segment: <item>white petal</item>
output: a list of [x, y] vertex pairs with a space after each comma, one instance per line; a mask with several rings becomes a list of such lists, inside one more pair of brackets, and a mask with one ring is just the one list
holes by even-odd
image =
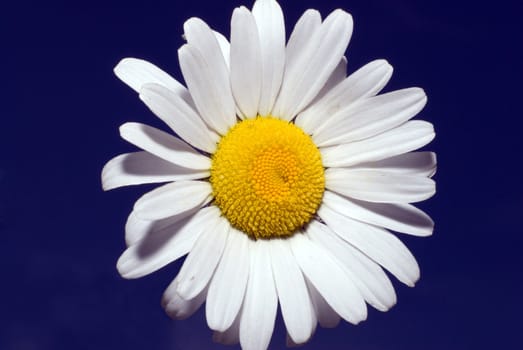
[[[336, 86], [340, 83], [346, 78], [347, 64], [347, 60], [344, 55], [340, 61], [335, 69], [325, 84], [317, 95], [313, 100], [310, 105], [313, 106], [321, 100], [328, 93]], [[296, 118], [295, 123], [301, 127], [298, 123], [298, 118], [303, 112]], [[310, 107], [306, 109], [307, 111]]]
[[194, 214], [201, 209], [199, 208], [194, 208], [194, 209], [160, 220], [144, 220], [139, 217], [135, 211], [132, 211], [128, 217], [125, 227], [125, 238], [127, 246], [130, 246], [135, 244], [146, 237], [164, 229], [165, 227], [173, 225], [174, 223]]
[[264, 350], [268, 347], [273, 331], [277, 309], [277, 296], [272, 273], [269, 249], [270, 242], [259, 240], [254, 242], [250, 242], [250, 267], [249, 278], [240, 321], [240, 343], [243, 349], [254, 350]]
[[400, 232], [422, 237], [431, 235], [434, 227], [434, 223], [428, 215], [419, 209], [410, 204], [396, 203], [376, 203], [361, 201], [344, 197], [329, 191], [325, 191], [323, 199], [323, 203], [343, 215], [363, 222]]
[[390, 79], [393, 70], [386, 60], [376, 60], [369, 63], [347, 77], [343, 76], [344, 80], [329, 90], [327, 94], [322, 98], [303, 111], [296, 119], [296, 124], [310, 134], [314, 133], [318, 127], [339, 111], [362, 98], [373, 96], [381, 90]]
[[351, 167], [351, 169], [372, 170], [385, 171], [391, 173], [420, 176], [425, 177], [432, 177], [436, 171], [437, 163], [436, 154], [432, 152], [410, 152], [378, 161], [362, 163]]
[[206, 315], [209, 328], [220, 332], [224, 332], [231, 327], [239, 312], [243, 301], [249, 273], [249, 253], [248, 236], [238, 230], [231, 228], [226, 246], [219, 264], [210, 283], [206, 304]]
[[202, 117], [209, 126], [222, 135], [236, 122], [235, 107], [234, 100], [230, 88], [229, 71], [217, 40], [211, 29], [202, 20], [195, 18], [191, 18], [185, 22], [184, 29], [188, 44], [182, 46], [178, 52], [180, 67], [189, 90], [196, 106]]
[[[361, 254], [349, 244], [340, 238], [326, 226], [316, 221], [312, 221], [307, 228], [307, 236], [314, 242], [323, 247], [332, 254], [335, 259], [339, 262], [344, 269], [351, 280], [357, 287], [366, 301], [379, 310], [385, 311], [391, 308], [396, 302], [396, 298], [394, 290], [389, 280], [381, 268], [377, 265], [372, 269], [367, 268], [365, 264], [361, 264], [356, 254]], [[363, 256], [367, 261], [369, 259]]]
[[302, 56], [302, 53], [311, 38], [317, 32], [321, 25], [321, 15], [317, 10], [309, 9], [303, 13], [295, 25], [286, 47], [285, 67], [292, 67], [296, 65], [296, 61]]
[[181, 167], [154, 156], [147, 152], [133, 152], [119, 155], [107, 162], [102, 171], [102, 185], [104, 190], [108, 190], [124, 186], [152, 183], [156, 183], [204, 178], [209, 176], [209, 171], [198, 171]]
[[213, 206], [202, 209], [194, 215], [176, 222], [148, 235], [137, 243], [131, 246], [122, 254], [117, 263], [117, 268], [122, 277], [127, 278], [139, 278], [155, 271], [175, 260], [188, 253], [199, 236], [212, 219], [219, 217], [219, 209]]
[[189, 317], [197, 311], [206, 299], [206, 294], [207, 290], [203, 289], [197, 296], [192, 299], [188, 300], [183, 299], [176, 291], [178, 284], [178, 280], [175, 278], [171, 284], [167, 288], [162, 297], [162, 305], [165, 309], [166, 313], [172, 318], [177, 320], [181, 320], [185, 319]]
[[401, 241], [395, 236], [384, 229], [378, 228], [346, 217], [334, 211], [327, 206], [323, 206], [318, 210], [318, 214], [327, 225], [331, 229], [343, 239], [357, 248], [363, 253], [388, 270], [397, 278], [404, 283], [412, 287], [419, 278], [419, 267], [414, 257]]
[[136, 201], [134, 208], [140, 218], [148, 220], [157, 220], [162, 219], [185, 212], [194, 208], [203, 206], [211, 200], [212, 187], [207, 181], [178, 181], [170, 183], [157, 188], [147, 193]]
[[313, 307], [314, 307], [318, 323], [325, 328], [332, 328], [336, 327], [339, 323], [341, 319], [337, 312], [328, 304], [311, 282], [306, 278], [306, 282]]
[[177, 293], [186, 300], [191, 299], [198, 295], [208, 284], [222, 255], [230, 230], [230, 226], [226, 219], [220, 217], [218, 221], [214, 223], [210, 223], [199, 237], [185, 261], [177, 277], [178, 281]]
[[290, 120], [311, 102], [323, 87], [343, 56], [351, 36], [353, 24], [351, 15], [339, 9], [332, 12], [308, 40], [292, 64], [286, 63], [284, 77], [280, 93], [275, 106], [275, 115], [286, 120]]
[[161, 85], [180, 97], [191, 106], [193, 106], [193, 102], [191, 97], [187, 88], [161, 69], [151, 63], [144, 60], [133, 58], [123, 58], [114, 69], [114, 73], [124, 82], [138, 93], [140, 93], [143, 85], [153, 83]]
[[364, 139], [378, 134], [398, 126], [402, 124], [413, 117], [422, 110], [426, 103], [427, 98], [423, 90], [419, 88], [408, 88], [360, 100], [358, 103], [351, 104], [346, 108], [342, 109], [329, 119], [323, 123], [314, 131], [313, 138], [316, 145], [320, 147], [330, 146]]
[[362, 140], [321, 149], [322, 160], [325, 167], [345, 167], [354, 165], [359, 163], [376, 161], [388, 158], [415, 150], [429, 143], [435, 136], [434, 129], [431, 123], [419, 120], [414, 120], [406, 122], [402, 125], [370, 138]]
[[196, 112], [184, 101], [175, 94], [160, 85], [154, 84], [145, 84], [140, 93], [140, 97], [144, 103], [178, 135], [193, 146], [212, 154], [216, 148], [216, 143], [218, 136], [209, 130]]
[[226, 37], [220, 33], [215, 31], [213, 31], [214, 34], [219, 45], [224, 60], [226, 64], [227, 68], [230, 68], [230, 44]]
[[217, 331], [213, 332], [213, 341], [222, 344], [227, 345], [231, 345], [238, 344], [240, 340], [239, 336], [239, 332], [241, 311], [236, 318], [233, 323], [226, 331], [222, 332]]
[[282, 315], [288, 332], [294, 343], [300, 344], [306, 342], [310, 337], [314, 328], [313, 319], [312, 315], [314, 312], [307, 290], [304, 278], [288, 244], [287, 240], [279, 240], [275, 239], [270, 241], [272, 269], [281, 309]]
[[325, 187], [330, 190], [349, 197], [366, 201], [381, 203], [409, 203], [421, 201], [431, 197], [435, 192], [435, 183], [432, 179], [420, 176], [381, 171], [339, 168], [330, 168], [325, 171]]
[[125, 123], [120, 128], [120, 134], [123, 139], [163, 159], [172, 163], [186, 168], [198, 170], [209, 170], [211, 165], [210, 159], [194, 150], [187, 144], [179, 139], [160, 130], [140, 123]]
[[262, 74], [262, 80], [260, 100], [258, 110], [260, 115], [265, 116], [271, 113], [274, 103], [282, 82], [285, 63], [285, 27], [283, 14], [281, 8], [277, 2], [273, 0], [257, 0], [253, 6], [252, 13], [255, 19], [258, 29], [261, 52]]
[[231, 87], [236, 102], [243, 116], [247, 118], [252, 118], [257, 117], [261, 91], [261, 79], [262, 69], [260, 41], [255, 20], [252, 14], [245, 7], [241, 7], [234, 10], [231, 21], [231, 37], [230, 56], [231, 66], [230, 71]]
[[366, 305], [360, 293], [353, 283], [347, 276], [345, 272], [326, 250], [311, 241], [302, 234], [296, 234], [289, 240], [294, 255], [300, 267], [304, 274], [312, 284], [316, 288], [331, 307], [343, 318], [349, 322], [355, 324], [366, 319], [367, 315]]

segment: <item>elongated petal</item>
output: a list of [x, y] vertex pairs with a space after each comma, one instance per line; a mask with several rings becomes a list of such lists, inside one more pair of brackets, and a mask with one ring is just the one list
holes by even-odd
[[307, 235], [311, 240], [324, 248], [331, 253], [334, 258], [339, 262], [346, 272], [348, 276], [355, 284], [365, 300], [374, 307], [381, 311], [386, 311], [396, 303], [396, 297], [392, 285], [384, 273], [379, 266], [375, 265], [376, 269], [369, 269], [358, 260], [354, 253], [355, 249], [332, 232], [327, 226], [316, 221], [314, 221], [309, 224], [307, 231]]
[[370, 258], [381, 265], [393, 274], [399, 280], [409, 286], [413, 286], [415, 282], [419, 279], [419, 267], [414, 257], [401, 241], [394, 235], [383, 229], [353, 220], [334, 211], [327, 206], [323, 206], [319, 208], [318, 214], [327, 225], [331, 229], [343, 239], [357, 248]]
[[436, 171], [437, 163], [436, 154], [432, 152], [412, 152], [372, 162], [361, 163], [351, 167], [350, 169], [384, 171], [390, 173], [421, 176], [422, 177], [432, 177]]
[[358, 141], [321, 149], [322, 159], [324, 166], [329, 167], [346, 167], [365, 162], [372, 162], [388, 158], [415, 150], [429, 143], [435, 136], [434, 129], [431, 123], [419, 120], [411, 120], [402, 125], [370, 138]]
[[224, 60], [226, 64], [227, 68], [230, 68], [230, 44], [226, 37], [220, 33], [215, 31], [213, 31], [214, 34], [219, 45]]
[[207, 290], [203, 289], [198, 295], [193, 298], [188, 300], [181, 298], [179, 294], [176, 292], [178, 285], [178, 280], [175, 278], [171, 284], [167, 288], [162, 297], [162, 305], [168, 315], [172, 318], [177, 320], [181, 320], [185, 319], [189, 317], [197, 311], [206, 299]]
[[[331, 75], [320, 91], [310, 104], [312, 106], [319, 102], [320, 100], [324, 98], [326, 94], [330, 92], [334, 87], [340, 83], [346, 78], [347, 64], [347, 60], [344, 55], [340, 61], [335, 69], [331, 74]], [[303, 112], [296, 118], [295, 123], [301, 127], [298, 123], [298, 118]]]
[[210, 201], [212, 190], [211, 185], [205, 181], [179, 181], [170, 183], [155, 189], [142, 196], [135, 204], [134, 209], [140, 218], [150, 220], [157, 220], [162, 219], [185, 212], [194, 208], [203, 206]]
[[252, 13], [255, 19], [258, 29], [261, 52], [262, 78], [261, 92], [258, 110], [261, 116], [265, 116], [271, 113], [274, 103], [282, 82], [285, 62], [285, 28], [283, 14], [281, 8], [277, 2], [273, 0], [259, 0], [254, 3]]
[[132, 211], [128, 217], [125, 227], [125, 238], [127, 246], [134, 245], [143, 239], [160, 231], [167, 227], [175, 224], [176, 222], [193, 215], [201, 209], [197, 207], [191, 210], [160, 220], [144, 220], [140, 218], [135, 211]]
[[232, 345], [240, 343], [239, 331], [241, 315], [241, 309], [240, 312], [237, 316], [233, 323], [226, 331], [222, 332], [217, 331], [213, 332], [213, 341], [221, 344], [228, 345]]
[[[216, 36], [206, 23], [198, 18], [191, 18], [184, 23], [184, 33], [189, 45], [185, 45], [181, 48], [189, 46], [187, 52], [179, 51], [180, 66], [189, 90], [202, 117], [212, 128], [223, 135], [236, 121], [235, 106], [230, 86], [229, 69], [223, 56], [222, 49]], [[188, 54], [193, 57], [187, 61]]]
[[[227, 76], [214, 72], [213, 69], [217, 68], [215, 64], [209, 61], [196, 47], [186, 44], [179, 49], [178, 53], [181, 69], [186, 82], [200, 115], [207, 124], [215, 131], [223, 135], [236, 122], [235, 105], [230, 88], [229, 71], [223, 59], [221, 65], [223, 65], [222, 69], [226, 71]], [[222, 54], [214, 35], [211, 40], [214, 40], [219, 51], [220, 59]]]
[[427, 99], [423, 90], [419, 88], [411, 88], [395, 91], [362, 100], [346, 108], [339, 111], [327, 121], [320, 126], [315, 131], [313, 135], [313, 140], [317, 146], [323, 147], [360, 140], [370, 137], [391, 129], [402, 124], [416, 115], [425, 106]]
[[234, 10], [231, 21], [231, 45], [230, 49], [231, 71], [230, 75], [232, 91], [236, 102], [243, 116], [247, 118], [253, 118], [257, 116], [261, 92], [262, 80], [262, 68], [260, 42], [258, 31], [254, 17], [245, 7], [241, 7]]
[[343, 215], [363, 222], [400, 232], [422, 237], [431, 235], [434, 227], [434, 223], [428, 215], [419, 209], [410, 204], [396, 203], [376, 203], [361, 201], [344, 197], [329, 191], [325, 191], [323, 199], [323, 203]]
[[306, 46], [310, 39], [320, 27], [322, 21], [320, 13], [316, 10], [312, 9], [307, 9], [296, 23], [288, 41], [286, 48], [285, 67], [294, 67], [296, 64], [296, 60], [298, 60], [304, 51]]
[[249, 278], [242, 311], [240, 323], [240, 343], [242, 348], [252, 350], [265, 350], [268, 346], [273, 332], [277, 309], [277, 294], [273, 278], [269, 248], [270, 242], [259, 240], [255, 242], [250, 242], [250, 267]]
[[287, 242], [282, 240], [273, 240], [270, 242], [272, 269], [282, 314], [288, 333], [294, 342], [298, 344], [306, 342], [310, 337], [314, 328], [312, 313], [314, 313], [303, 276], [297, 263]]
[[206, 315], [209, 328], [220, 332], [224, 332], [231, 327], [239, 312], [243, 301], [249, 273], [249, 244], [247, 235], [233, 228], [231, 228], [226, 246], [222, 257], [211, 282], [209, 288], [206, 305]]
[[167, 161], [180, 166], [191, 169], [209, 171], [211, 164], [210, 159], [194, 150], [187, 144], [179, 139], [160, 130], [140, 123], [125, 123], [120, 128], [120, 134], [123, 139]]
[[146, 84], [153, 83], [158, 84], [166, 88], [180, 97], [191, 106], [193, 106], [193, 102], [191, 97], [187, 88], [161, 69], [147, 61], [135, 58], [123, 58], [114, 69], [114, 73], [125, 83], [138, 93], [140, 93], [142, 87]]
[[167, 226], [156, 232], [152, 232], [135, 244], [130, 246], [121, 256], [117, 263], [117, 268], [122, 277], [127, 278], [139, 278], [155, 271], [186, 254], [190, 251], [195, 241], [203, 231], [209, 224], [210, 220], [219, 217], [219, 210], [213, 206], [201, 210], [194, 215], [178, 221], [171, 225]]
[[316, 314], [317, 320], [321, 327], [328, 328], [332, 328], [336, 327], [339, 323], [341, 319], [340, 315], [328, 304], [320, 293], [306, 277], [306, 282], [313, 306]]
[[342, 58], [352, 34], [352, 17], [347, 13], [341, 10], [335, 10], [327, 17], [318, 30], [314, 31], [313, 35], [307, 41], [291, 64], [286, 63], [283, 83], [275, 107], [275, 115], [286, 120], [290, 120], [311, 102], [322, 88]]
[[420, 176], [381, 171], [338, 168], [331, 168], [326, 170], [325, 175], [325, 187], [330, 190], [349, 197], [366, 201], [381, 203], [409, 203], [421, 201], [431, 197], [435, 192], [435, 183], [432, 179]]
[[361, 99], [366, 97], [373, 96], [381, 90], [391, 78], [393, 69], [386, 60], [375, 60], [364, 66], [346, 78], [341, 82], [328, 91], [322, 98], [303, 111], [296, 119], [296, 123], [308, 133], [313, 134], [319, 126], [326, 122], [340, 110]]
[[183, 298], [187, 300], [194, 298], [207, 286], [211, 278], [222, 255], [230, 230], [230, 226], [226, 219], [220, 217], [215, 223], [209, 223], [209, 225], [200, 236], [186, 259], [177, 277], [178, 281], [177, 293]]
[[202, 178], [209, 176], [209, 171], [202, 171], [185, 168], [166, 161], [147, 152], [133, 152], [119, 155], [107, 162], [102, 171], [102, 185], [104, 190], [108, 190], [124, 186], [175, 181], [180, 180], [190, 180]]
[[330, 256], [328, 252], [321, 247], [313, 243], [302, 234], [296, 234], [289, 240], [294, 255], [300, 267], [304, 274], [319, 292], [331, 307], [343, 318], [349, 322], [355, 324], [366, 319], [367, 315], [367, 311], [366, 306], [361, 294], [337, 262]]
[[177, 134], [191, 145], [199, 149], [212, 154], [216, 148], [216, 143], [218, 136], [209, 130], [196, 112], [184, 101], [178, 96], [160, 85], [154, 84], [145, 84], [140, 93], [140, 97], [145, 104]]

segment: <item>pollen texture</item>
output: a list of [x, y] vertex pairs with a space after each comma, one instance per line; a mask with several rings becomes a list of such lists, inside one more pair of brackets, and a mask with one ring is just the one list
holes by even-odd
[[321, 202], [324, 190], [324, 171], [320, 153], [310, 137], [294, 124], [271, 117], [259, 117], [240, 122], [228, 131], [218, 144], [217, 151], [213, 154], [210, 181], [212, 185], [215, 203], [233, 226], [255, 239], [265, 239], [289, 236], [308, 223], [316, 212]]

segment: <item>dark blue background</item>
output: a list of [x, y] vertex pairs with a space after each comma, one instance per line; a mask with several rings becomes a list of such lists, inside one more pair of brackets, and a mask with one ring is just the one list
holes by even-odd
[[[128, 120], [162, 126], [138, 99], [136, 94], [113, 76], [112, 69], [122, 57], [133, 56], [148, 59], [180, 79], [176, 50], [182, 43], [182, 24], [189, 16], [198, 16], [228, 36], [231, 11], [243, 1], [203, 1], [26, 1], [1, 10], [2, 100], [0, 150], [0, 263], [2, 274], [0, 292], [0, 349], [184, 349], [229, 348], [213, 344], [202, 310], [187, 321], [171, 321], [159, 306], [160, 296], [181, 265], [177, 262], [150, 276], [130, 282], [119, 277], [114, 264], [124, 248], [124, 222], [135, 200], [152, 186], [125, 188], [106, 193], [101, 191], [100, 172], [105, 162], [115, 155], [135, 150], [118, 137], [118, 126]], [[375, 58], [387, 58], [396, 70], [387, 90], [419, 85], [425, 89], [430, 101], [419, 117], [434, 123], [438, 138], [426, 148], [438, 152], [438, 192], [434, 198], [421, 205], [436, 221], [434, 236], [424, 239], [401, 236], [419, 260], [423, 276], [413, 290], [394, 281], [399, 302], [388, 314], [370, 310], [368, 320], [356, 327], [343, 322], [337, 329], [319, 329], [305, 349], [515, 349], [520, 342], [522, 297], [523, 189], [521, 167], [523, 149], [521, 103], [523, 29], [519, 1], [501, 0], [484, 4], [478, 1], [362, 0], [333, 0], [282, 2], [289, 32], [299, 15], [307, 8], [319, 8], [323, 15], [340, 6], [354, 16], [355, 30], [348, 52], [349, 72]], [[279, 318], [270, 348], [284, 349], [284, 325]]]

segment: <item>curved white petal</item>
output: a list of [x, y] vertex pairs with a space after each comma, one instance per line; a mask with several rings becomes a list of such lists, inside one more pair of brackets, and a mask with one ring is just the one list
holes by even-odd
[[296, 124], [309, 134], [313, 134], [319, 126], [326, 122], [340, 110], [363, 98], [375, 95], [386, 85], [392, 75], [393, 67], [385, 60], [376, 60], [369, 63], [347, 77], [343, 76], [343, 81], [336, 85], [326, 93], [323, 97], [303, 111], [296, 119]]
[[230, 86], [229, 71], [217, 40], [211, 29], [201, 20], [194, 17], [185, 22], [184, 29], [188, 44], [183, 45], [178, 51], [180, 66], [182, 73], [195, 104], [201, 116], [210, 127], [222, 135], [236, 122], [235, 105]]
[[270, 243], [263, 240], [259, 240], [254, 242], [250, 242], [250, 267], [249, 278], [242, 311], [240, 323], [240, 343], [243, 349], [256, 350], [265, 350], [268, 346], [273, 332], [277, 309], [277, 294], [273, 278], [269, 248]]
[[292, 338], [293, 342], [298, 344], [306, 342], [310, 337], [314, 329], [313, 318], [312, 314], [314, 313], [304, 278], [288, 244], [287, 240], [279, 240], [275, 239], [270, 242], [271, 259], [273, 274], [282, 314], [289, 336]]
[[261, 116], [265, 116], [271, 113], [275, 101], [279, 91], [282, 82], [285, 63], [285, 27], [283, 14], [281, 8], [277, 2], [273, 0], [257, 0], [253, 6], [252, 13], [255, 19], [258, 30], [261, 53], [262, 74], [261, 79], [261, 92], [258, 111]]
[[116, 76], [138, 93], [140, 93], [144, 84], [153, 83], [161, 85], [182, 98], [187, 103], [191, 106], [193, 106], [193, 102], [191, 97], [187, 88], [161, 69], [151, 63], [141, 59], [133, 58], [123, 58], [114, 69]]
[[385, 311], [391, 308], [396, 302], [396, 296], [391, 283], [379, 266], [376, 264], [374, 269], [370, 269], [365, 265], [361, 264], [356, 254], [357, 250], [340, 238], [325, 225], [313, 220], [309, 225], [307, 229], [307, 235], [311, 240], [324, 248], [331, 253], [344, 269], [349, 277], [357, 287], [366, 301], [371, 305], [381, 311]]
[[338, 9], [331, 13], [317, 30], [313, 30], [312, 36], [307, 39], [303, 47], [299, 48], [299, 52], [291, 62], [286, 62], [285, 71], [281, 89], [275, 106], [273, 114], [285, 120], [290, 120], [311, 102], [317, 95], [333, 72], [343, 56], [352, 34], [353, 23], [350, 14]]
[[134, 206], [134, 209], [140, 218], [148, 220], [157, 220], [162, 219], [188, 211], [196, 207], [201, 207], [210, 201], [212, 197], [211, 195], [212, 191], [211, 185], [206, 181], [177, 181], [157, 188], [147, 193], [137, 200]]
[[363, 222], [400, 232], [423, 237], [432, 235], [434, 223], [430, 217], [421, 210], [409, 204], [399, 203], [376, 203], [361, 201], [354, 199], [350, 199], [329, 191], [325, 191], [323, 198], [323, 203], [343, 215]]
[[178, 135], [194, 147], [212, 154], [216, 148], [216, 143], [218, 136], [213, 132], [209, 130], [200, 117], [190, 106], [177, 95], [160, 85], [156, 84], [145, 84], [140, 93], [140, 97], [145, 104]]
[[219, 211], [216, 207], [212, 206], [202, 209], [194, 215], [178, 221], [171, 225], [167, 226], [156, 232], [152, 232], [135, 244], [126, 249], [117, 262], [117, 268], [122, 277], [127, 278], [138, 278], [151, 273], [159, 269], [173, 261], [188, 253], [199, 236], [210, 223], [220, 215]]
[[199, 171], [178, 166], [155, 156], [147, 152], [133, 152], [119, 155], [107, 162], [103, 168], [101, 178], [102, 182], [102, 186], [105, 191], [123, 186], [143, 184], [167, 182], [181, 180], [190, 180], [208, 177], [210, 171]]
[[321, 327], [326, 328], [332, 328], [336, 327], [339, 323], [341, 319], [340, 315], [329, 305], [318, 291], [310, 281], [306, 278], [305, 278], [311, 300], [313, 308], [314, 308], [317, 320]]
[[214, 34], [219, 45], [224, 60], [226, 64], [227, 68], [230, 68], [230, 44], [226, 37], [222, 34], [216, 31], [213, 31]]
[[231, 65], [230, 70], [231, 87], [237, 105], [245, 118], [253, 118], [257, 116], [261, 92], [262, 65], [261, 58], [260, 40], [255, 20], [251, 12], [242, 6], [234, 10], [231, 21], [231, 33], [230, 56]]
[[165, 227], [170, 226], [186, 217], [194, 215], [194, 214], [201, 209], [197, 207], [191, 210], [160, 220], [144, 220], [139, 217], [135, 211], [132, 211], [129, 215], [125, 227], [125, 237], [126, 245], [129, 246], [136, 244], [141, 240], [150, 235], [154, 235], [157, 231], [162, 231]]
[[371, 202], [384, 203], [410, 203], [424, 200], [434, 195], [435, 191], [435, 183], [432, 179], [420, 176], [407, 174], [399, 174], [391, 172], [374, 170], [353, 169], [341, 168], [330, 168], [325, 171], [325, 188], [346, 196], [353, 198]]
[[[326, 94], [330, 92], [333, 88], [343, 81], [346, 77], [347, 67], [347, 60], [344, 55], [340, 61], [331, 75], [320, 91], [310, 104], [310, 107], [314, 105], [324, 98]], [[298, 118], [303, 112], [299, 114], [295, 121], [296, 125], [302, 127], [298, 123]], [[309, 106], [306, 110], [310, 108]]]
[[169, 316], [174, 319], [178, 320], [182, 320], [188, 318], [198, 310], [205, 300], [207, 291], [206, 289], [203, 289], [198, 295], [191, 299], [187, 300], [182, 298], [176, 291], [178, 284], [178, 280], [175, 278], [171, 284], [167, 288], [162, 297], [162, 305]]
[[419, 88], [409, 88], [391, 92], [376, 96], [363, 99], [339, 111], [328, 120], [321, 124], [313, 134], [313, 140], [317, 146], [323, 147], [360, 140], [373, 136], [398, 126], [402, 124], [413, 117], [422, 110], [426, 103], [427, 98], [423, 90]]
[[123, 139], [167, 161], [180, 166], [191, 169], [209, 171], [211, 164], [210, 159], [196, 151], [187, 144], [179, 139], [160, 130], [141, 123], [128, 122], [120, 126], [120, 134]]
[[223, 255], [210, 283], [206, 304], [206, 315], [208, 326], [215, 331], [224, 332], [231, 327], [239, 312], [243, 301], [249, 273], [249, 240], [248, 236], [232, 227]]
[[239, 331], [241, 315], [241, 309], [240, 312], [230, 327], [226, 331], [222, 332], [217, 331], [213, 332], [213, 338], [212, 336], [213, 341], [221, 344], [228, 345], [232, 345], [240, 343]]
[[322, 160], [325, 167], [346, 167], [365, 162], [370, 162], [377, 161], [409, 152], [417, 149], [429, 143], [435, 136], [433, 125], [429, 122], [418, 120], [413, 120], [407, 122], [402, 125], [372, 137], [362, 140], [320, 149], [322, 156]]
[[418, 279], [420, 274], [419, 267], [414, 257], [401, 241], [395, 236], [389, 232], [383, 229], [351, 219], [340, 214], [326, 206], [321, 206], [317, 213], [330, 229], [331, 229], [343, 239], [357, 248], [366, 255], [381, 265], [393, 274], [399, 280], [409, 286], [413, 286]]
[[300, 267], [304, 274], [332, 308], [343, 318], [349, 322], [355, 324], [366, 319], [367, 315], [367, 310], [366, 305], [362, 296], [351, 280], [347, 276], [345, 272], [326, 250], [311, 241], [302, 234], [295, 234], [289, 241], [294, 255]]
[[372, 162], [361, 163], [351, 167], [351, 169], [384, 171], [390, 173], [421, 176], [422, 177], [431, 177], [436, 173], [437, 163], [436, 154], [432, 152], [410, 152], [381, 160]]
[[285, 67], [292, 67], [296, 65], [296, 60], [298, 60], [310, 39], [320, 27], [322, 22], [321, 15], [317, 10], [312, 9], [308, 9], [301, 16], [296, 23], [286, 46], [285, 57]]
[[226, 219], [221, 217], [214, 223], [209, 222], [209, 224], [196, 242], [186, 259], [177, 277], [178, 282], [177, 293], [183, 298], [187, 300], [194, 298], [207, 286], [211, 278], [222, 255], [230, 230], [230, 226]]

